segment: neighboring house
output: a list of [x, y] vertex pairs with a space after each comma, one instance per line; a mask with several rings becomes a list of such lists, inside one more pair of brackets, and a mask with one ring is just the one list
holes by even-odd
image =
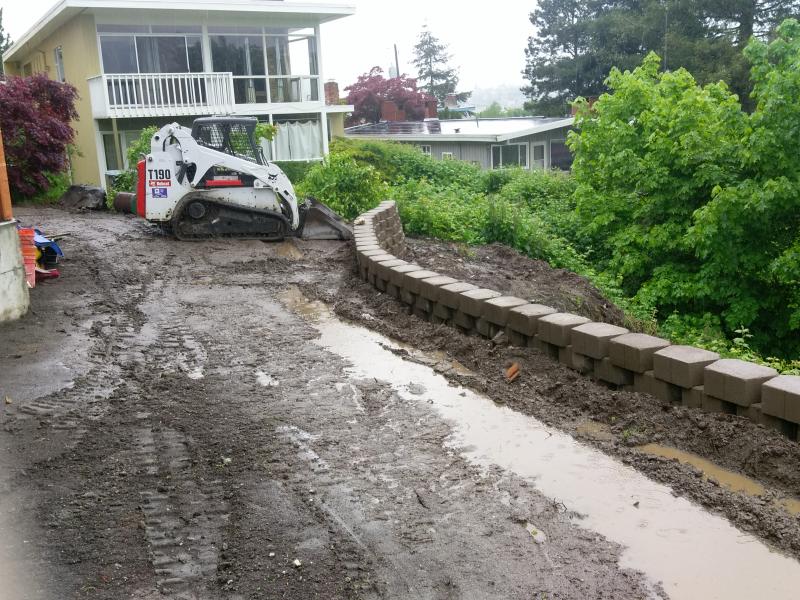
[[26, 75], [41, 73], [76, 86], [81, 97], [76, 104], [80, 119], [75, 123], [77, 151], [70, 157], [75, 182], [106, 185], [108, 177], [128, 167], [125, 150], [144, 127], [176, 121], [189, 125], [198, 115], [254, 115], [279, 127], [277, 138], [265, 148], [271, 160], [307, 160], [327, 155], [330, 134], [343, 134], [345, 113], [353, 111], [352, 105], [326, 105], [321, 69], [320, 24], [354, 14], [353, 6], [287, 2], [275, 0], [61, 0], [2, 56], [7, 74]]
[[372, 139], [389, 140], [416, 145], [424, 153], [441, 160], [463, 160], [477, 164], [485, 169], [492, 169], [515, 166], [527, 169], [555, 169], [570, 170], [572, 162], [572, 156], [566, 145], [566, 137], [573, 124], [574, 118], [559, 118], [525, 117], [521, 118], [438, 120], [426, 120], [422, 122], [384, 122], [353, 127], [345, 129], [345, 137], [357, 139]]

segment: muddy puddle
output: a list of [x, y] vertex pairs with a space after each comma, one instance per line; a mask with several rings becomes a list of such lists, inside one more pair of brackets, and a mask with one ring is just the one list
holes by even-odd
[[[664, 445], [652, 443], [637, 448], [641, 452], [669, 459], [674, 459], [699, 469], [706, 479], [712, 479], [729, 490], [757, 497], [763, 497], [767, 491], [760, 483], [745, 476], [726, 469], [697, 455]], [[800, 514], [800, 500], [792, 498], [779, 498], [774, 503], [782, 507], [792, 514]]]
[[454, 427], [448, 445], [474, 464], [486, 468], [496, 466], [529, 480], [540, 492], [583, 516], [575, 523], [624, 546], [619, 565], [642, 572], [654, 584], [660, 583], [671, 599], [736, 599], [768, 598], [772, 600], [796, 598], [800, 587], [800, 563], [773, 551], [753, 536], [737, 530], [726, 519], [712, 514], [685, 499], [673, 496], [670, 488], [652, 481], [629, 467], [528, 416], [518, 413], [466, 388], [453, 386], [430, 366], [399, 356], [400, 346], [382, 335], [338, 320], [322, 303], [306, 301], [296, 288], [283, 295], [284, 302], [297, 313], [306, 317], [320, 334], [315, 343], [350, 362], [349, 375], [354, 378], [377, 378], [390, 384], [405, 400], [429, 404]]

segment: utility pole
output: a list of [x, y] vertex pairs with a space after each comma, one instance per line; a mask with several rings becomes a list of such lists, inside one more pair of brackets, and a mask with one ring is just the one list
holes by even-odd
[[11, 202], [11, 197], [8, 180], [6, 162], [2, 137], [2, 131], [0, 131], [0, 222], [7, 221], [11, 221], [13, 217]]

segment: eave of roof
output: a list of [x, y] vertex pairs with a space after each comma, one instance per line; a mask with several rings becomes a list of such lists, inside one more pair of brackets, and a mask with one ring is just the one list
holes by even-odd
[[320, 4], [285, 2], [280, 0], [100, 0], [60, 0], [44, 15], [2, 55], [3, 62], [13, 60], [14, 56], [40, 37], [45, 37], [76, 16], [88, 10], [99, 9], [123, 10], [127, 9], [156, 11], [171, 10], [236, 13], [266, 13], [292, 15], [316, 15], [320, 24], [354, 14], [356, 9], [353, 5], [335, 4]]
[[415, 142], [468, 142], [501, 143], [518, 138], [572, 126], [575, 118], [568, 118], [522, 129], [518, 131], [502, 134], [443, 134], [439, 133], [411, 134], [369, 133], [356, 133], [345, 131], [346, 136], [355, 139], [376, 139], [400, 141]]
[[350, 113], [354, 112], [354, 105], [350, 104], [351, 105], [334, 104], [336, 105], [326, 105], [325, 112], [330, 113]]

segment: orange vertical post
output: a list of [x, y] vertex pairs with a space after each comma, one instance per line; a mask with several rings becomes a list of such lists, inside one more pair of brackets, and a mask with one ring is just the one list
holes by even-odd
[[2, 131], [0, 131], [0, 222], [13, 220], [13, 216], [11, 202], [11, 196], [9, 187], [5, 156], [2, 135]]

